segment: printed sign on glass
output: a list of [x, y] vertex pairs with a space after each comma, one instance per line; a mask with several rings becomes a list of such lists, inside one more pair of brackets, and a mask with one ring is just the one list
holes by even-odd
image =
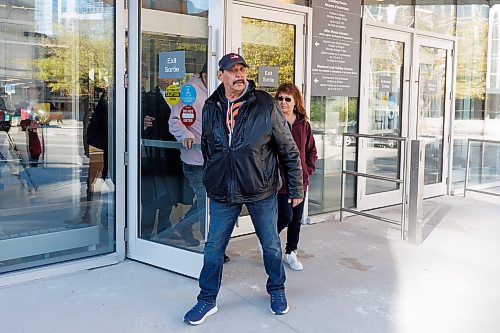
[[180, 98], [179, 86], [174, 84], [173, 84], [169, 86], [168, 86], [165, 92], [165, 99], [168, 104], [173, 105], [177, 104], [179, 102]]
[[175, 51], [171, 52], [159, 52], [159, 78], [183, 78], [185, 75], [185, 51]]
[[392, 92], [392, 79], [390, 75], [385, 74], [379, 76], [379, 82], [378, 86], [379, 88], [379, 92]]
[[427, 93], [430, 94], [437, 94], [438, 86], [437, 80], [433, 80], [429, 79], [428, 81], [427, 79]]
[[180, 97], [182, 101], [185, 105], [191, 105], [195, 102], [196, 98], [196, 92], [195, 88], [191, 85], [189, 84], [185, 84], [182, 88], [180, 92]]
[[278, 67], [264, 66], [259, 66], [258, 75], [258, 83], [260, 87], [277, 87], [279, 86], [278, 71]]
[[195, 109], [191, 106], [187, 105], [182, 108], [182, 109], [180, 113], [180, 118], [182, 123], [187, 127], [192, 125], [196, 120], [196, 114]]

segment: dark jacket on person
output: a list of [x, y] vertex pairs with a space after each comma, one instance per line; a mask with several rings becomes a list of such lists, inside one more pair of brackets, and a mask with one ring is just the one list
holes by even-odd
[[109, 119], [108, 108], [107, 93], [103, 92], [100, 97], [86, 131], [86, 139], [88, 144], [99, 149], [103, 150], [103, 161], [102, 178], [106, 179], [108, 172], [108, 150], [109, 146], [108, 137], [108, 117]]
[[289, 128], [280, 108], [269, 94], [255, 89], [254, 81], [248, 80], [249, 85], [243, 95], [232, 103], [243, 102], [235, 119], [235, 125], [230, 145], [229, 138], [229, 130], [226, 124], [226, 113], [229, 107], [223, 84], [208, 98], [203, 109], [202, 136], [201, 141], [204, 160], [204, 171], [203, 180], [208, 195], [212, 200], [235, 203], [253, 202], [264, 199], [277, 192], [281, 185], [278, 168], [278, 156], [282, 162], [285, 176], [289, 187], [289, 198], [303, 198], [302, 174], [298, 149], [291, 135]]
[[[304, 191], [306, 191], [309, 184], [309, 179], [315, 170], [315, 163], [317, 159], [317, 151], [310, 124], [302, 114], [296, 113], [296, 120], [291, 126], [291, 130], [292, 136], [299, 150], [303, 175], [303, 183]], [[279, 191], [280, 194], [288, 193], [286, 181]], [[280, 166], [280, 173], [283, 178], [283, 171]]]
[[[143, 117], [147, 115], [155, 118], [152, 126], [143, 130], [142, 139], [169, 141], [177, 142], [175, 136], [170, 132], [168, 123], [171, 113], [171, 109], [165, 100], [159, 88], [158, 86], [152, 91], [142, 95], [142, 103]], [[162, 148], [158, 147], [146, 147], [142, 159], [143, 174], [151, 174], [159, 176], [182, 176], [182, 165], [179, 150], [175, 149]]]

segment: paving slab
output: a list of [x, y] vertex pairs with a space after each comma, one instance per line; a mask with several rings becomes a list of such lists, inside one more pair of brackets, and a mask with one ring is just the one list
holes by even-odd
[[[194, 304], [198, 289], [197, 280], [130, 260], [111, 266], [0, 288], [0, 332], [60, 333], [117, 332], [238, 332], [356, 332], [407, 333], [420, 332], [486, 333], [500, 332], [500, 284], [500, 266], [497, 261], [500, 250], [500, 205], [497, 198], [470, 195], [466, 197], [442, 197], [426, 200], [424, 204], [424, 241], [419, 247], [400, 240], [397, 226], [358, 216], [347, 217], [343, 223], [332, 220], [302, 227], [299, 255], [305, 270], [297, 272], [286, 267], [287, 281], [286, 285], [290, 312], [283, 316], [272, 316], [269, 307], [269, 297], [265, 291], [266, 278], [254, 235], [232, 239], [228, 250], [231, 260], [225, 267], [221, 292], [218, 299], [219, 312], [209, 318], [199, 327], [192, 327], [182, 322], [183, 315]], [[385, 216], [398, 215], [398, 206], [377, 211]]]

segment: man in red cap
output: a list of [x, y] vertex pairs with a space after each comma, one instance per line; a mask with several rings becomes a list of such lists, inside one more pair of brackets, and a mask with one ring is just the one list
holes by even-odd
[[289, 309], [285, 295], [285, 274], [283, 266], [281, 244], [277, 231], [277, 193], [282, 184], [278, 175], [278, 158], [282, 164], [289, 189], [288, 193], [293, 206], [298, 205], [303, 199], [302, 174], [299, 153], [281, 109], [267, 92], [255, 89], [255, 83], [251, 80], [247, 80], [247, 65], [243, 57], [235, 53], [228, 53], [219, 60], [218, 79], [222, 82], [217, 89], [206, 101], [203, 111], [201, 146], [204, 159], [204, 171], [203, 180], [210, 202], [210, 226], [204, 253], [204, 263], [199, 279], [200, 292], [197, 298], [198, 302], [184, 317], [184, 321], [193, 325], [201, 324], [206, 317], [217, 312], [216, 298], [220, 288], [224, 254], [233, 229], [245, 203], [262, 246], [265, 270], [268, 275], [266, 289], [271, 298], [271, 310], [273, 314], [279, 315], [287, 313]]

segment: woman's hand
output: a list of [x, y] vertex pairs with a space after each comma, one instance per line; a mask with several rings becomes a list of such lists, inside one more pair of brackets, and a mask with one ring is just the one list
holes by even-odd
[[288, 202], [291, 203], [292, 203], [292, 207], [295, 207], [301, 203], [302, 203], [303, 199], [304, 198], [295, 198], [293, 199], [288, 199]]

